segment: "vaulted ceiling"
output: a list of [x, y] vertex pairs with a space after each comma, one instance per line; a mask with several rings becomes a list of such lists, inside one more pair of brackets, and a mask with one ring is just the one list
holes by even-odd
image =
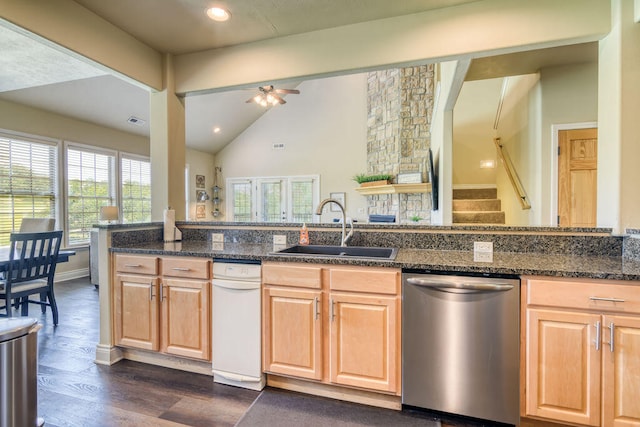
[[[159, 52], [177, 54], [194, 52], [279, 37], [468, 3], [476, 0], [253, 0], [212, 2], [207, 0], [75, 0], [81, 5]], [[148, 136], [149, 105], [147, 91], [62, 52], [54, 46], [0, 19], [0, 99], [20, 103], [136, 134]], [[186, 141], [189, 148], [216, 153], [264, 113], [262, 108], [245, 102], [254, 92], [243, 90], [186, 97]], [[597, 57], [597, 44], [589, 44], [543, 50], [536, 53], [506, 55], [474, 61], [469, 72], [474, 80], [537, 71], [540, 67], [565, 63], [590, 61]], [[231, 10], [232, 20], [216, 24], [206, 16], [205, 10], [215, 4]], [[132, 125], [126, 121], [132, 115], [146, 122], [141, 125]], [[218, 135], [212, 132], [213, 127], [221, 127]]]

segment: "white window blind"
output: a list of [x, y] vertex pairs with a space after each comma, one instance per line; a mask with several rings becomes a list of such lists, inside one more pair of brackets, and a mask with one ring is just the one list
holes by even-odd
[[115, 204], [116, 197], [115, 186], [115, 155], [92, 150], [88, 148], [69, 145], [66, 150], [67, 170], [67, 232], [69, 245], [85, 244], [89, 242], [90, 231], [93, 224], [98, 224], [100, 207]]
[[122, 205], [122, 223], [151, 222], [151, 171], [150, 161], [141, 159], [126, 155], [123, 155], [121, 159], [121, 179], [122, 191], [121, 195]]
[[0, 246], [7, 246], [9, 242], [9, 236], [11, 232], [19, 229], [23, 217], [36, 218], [56, 218], [57, 176], [57, 148], [55, 144], [44, 143], [16, 139], [0, 135]]

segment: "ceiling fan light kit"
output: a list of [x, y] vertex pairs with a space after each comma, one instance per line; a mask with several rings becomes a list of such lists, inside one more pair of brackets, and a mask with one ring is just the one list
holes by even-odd
[[261, 92], [245, 102], [247, 103], [255, 103], [263, 107], [274, 106], [280, 104], [284, 104], [287, 102], [278, 94], [298, 94], [301, 92], [296, 89], [277, 89], [272, 85], [267, 86], [262, 86], [257, 89]]

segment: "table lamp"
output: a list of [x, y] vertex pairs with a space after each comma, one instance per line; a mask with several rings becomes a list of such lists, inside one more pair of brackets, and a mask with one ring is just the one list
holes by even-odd
[[117, 206], [104, 206], [100, 208], [100, 220], [107, 221], [110, 225], [114, 221], [118, 221], [119, 217], [119, 211]]

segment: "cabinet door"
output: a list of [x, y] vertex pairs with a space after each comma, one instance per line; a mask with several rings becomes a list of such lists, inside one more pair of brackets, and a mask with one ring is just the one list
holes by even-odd
[[640, 317], [614, 316], [604, 316], [603, 325], [603, 406], [604, 410], [603, 425], [608, 426], [640, 426]]
[[266, 287], [263, 292], [263, 343], [264, 371], [318, 380], [322, 378], [322, 339], [321, 292], [315, 291], [294, 289], [272, 288]]
[[161, 285], [162, 311], [162, 351], [171, 354], [206, 360], [210, 360], [210, 337], [211, 333], [210, 308], [210, 282], [201, 280], [173, 279], [163, 278]]
[[577, 312], [527, 309], [527, 347], [526, 354], [527, 362], [526, 385], [527, 392], [526, 407], [527, 415], [580, 424], [596, 426], [600, 424], [600, 402], [601, 348], [597, 351], [595, 343], [598, 325], [601, 320], [599, 315]]
[[333, 383], [391, 392], [397, 391], [398, 385], [399, 338], [397, 330], [399, 324], [397, 307], [398, 301], [396, 297], [330, 293], [330, 321], [331, 335], [330, 378]]
[[115, 275], [114, 290], [114, 331], [116, 344], [126, 346], [157, 351], [159, 347], [158, 289], [156, 277], [124, 275]]

